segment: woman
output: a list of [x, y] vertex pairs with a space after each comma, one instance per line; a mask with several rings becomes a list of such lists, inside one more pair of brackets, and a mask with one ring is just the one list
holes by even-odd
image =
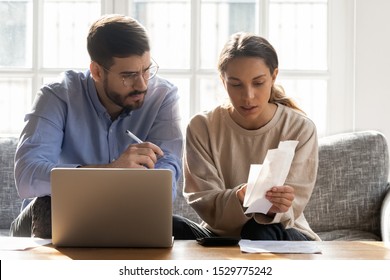
[[[235, 236], [247, 239], [258, 240], [321, 240], [312, 230], [302, 213], [310, 198], [315, 182], [318, 163], [318, 150], [316, 129], [314, 124], [284, 93], [275, 83], [278, 73], [278, 59], [275, 51], [268, 41], [261, 37], [245, 33], [237, 33], [227, 42], [220, 55], [218, 67], [221, 79], [230, 99], [230, 104], [219, 106], [212, 111], [199, 114], [193, 117], [188, 126], [186, 139], [184, 196], [203, 221], [202, 225], [218, 236]], [[268, 150], [277, 148], [280, 141], [295, 140], [299, 141], [285, 185], [272, 187], [266, 194], [266, 198], [273, 204], [267, 214], [244, 214], [245, 210], [243, 206], [250, 165], [262, 163]]]

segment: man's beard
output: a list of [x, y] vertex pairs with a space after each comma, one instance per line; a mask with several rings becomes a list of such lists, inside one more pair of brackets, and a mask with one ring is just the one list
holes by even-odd
[[[141, 108], [144, 102], [145, 96], [148, 90], [142, 91], [135, 90], [130, 92], [125, 95], [119, 94], [118, 92], [109, 90], [106, 82], [105, 81], [104, 86], [104, 90], [107, 97], [114, 103], [118, 106], [121, 107], [125, 110], [131, 111], [134, 110]], [[136, 95], [144, 95], [144, 96], [141, 100], [136, 101], [132, 104], [125, 104], [126, 98], [134, 96], [138, 96]]]

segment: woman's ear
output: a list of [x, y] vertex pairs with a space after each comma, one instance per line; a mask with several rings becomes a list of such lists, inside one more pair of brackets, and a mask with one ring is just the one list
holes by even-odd
[[272, 74], [272, 82], [274, 83], [277, 77], [278, 73], [278, 68], [275, 68], [273, 73]]
[[220, 74], [220, 78], [223, 84], [225, 89], [227, 89], [226, 80], [224, 79], [223, 74]]

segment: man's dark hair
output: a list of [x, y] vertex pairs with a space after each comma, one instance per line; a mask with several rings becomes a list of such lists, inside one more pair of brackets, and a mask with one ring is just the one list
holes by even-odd
[[126, 16], [118, 15], [105, 15], [96, 21], [91, 25], [87, 39], [87, 47], [91, 60], [109, 69], [113, 63], [113, 57], [117, 57], [121, 58], [133, 55], [143, 55], [145, 52], [150, 51], [149, 40], [145, 28], [136, 20]]

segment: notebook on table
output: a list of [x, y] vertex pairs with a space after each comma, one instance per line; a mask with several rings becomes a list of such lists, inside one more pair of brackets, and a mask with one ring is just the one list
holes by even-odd
[[51, 172], [52, 210], [52, 241], [54, 246], [83, 247], [171, 247], [173, 242], [172, 233], [172, 174], [170, 170], [162, 169], [76, 168], [54, 168]]

